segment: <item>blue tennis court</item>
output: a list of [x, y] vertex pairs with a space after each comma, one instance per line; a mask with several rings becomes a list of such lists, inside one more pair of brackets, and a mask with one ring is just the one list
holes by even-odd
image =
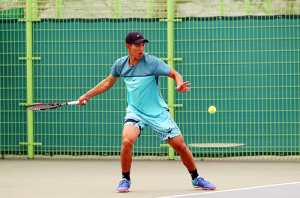
[[300, 196], [300, 182], [296, 182], [292, 183], [288, 183], [273, 185], [260, 186], [256, 187], [237, 189], [218, 191], [216, 191], [201, 193], [182, 195], [163, 197], [164, 198], [203, 198], [228, 198], [254, 198], [252, 197], [261, 198], [299, 198]]

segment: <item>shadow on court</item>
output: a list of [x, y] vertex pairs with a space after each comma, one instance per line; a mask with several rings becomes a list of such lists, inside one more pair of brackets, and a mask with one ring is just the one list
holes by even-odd
[[117, 193], [116, 189], [121, 179], [121, 168], [119, 160], [59, 160], [37, 159], [32, 160], [22, 159], [4, 159], [0, 161], [0, 182], [1, 190], [0, 197], [8, 198], [19, 197], [25, 198], [72, 197], [88, 197], [95, 198], [104, 197], [108, 198], [113, 197], [131, 198], [152, 197], [205, 197], [209, 198], [222, 197], [289, 197], [289, 198], [300, 197], [300, 161], [235, 161], [196, 161], [197, 168], [200, 175], [217, 186], [216, 191], [205, 191], [198, 189], [194, 189], [191, 184], [189, 173], [183, 165], [181, 161], [133, 161], [131, 173], [132, 184], [129, 193]]

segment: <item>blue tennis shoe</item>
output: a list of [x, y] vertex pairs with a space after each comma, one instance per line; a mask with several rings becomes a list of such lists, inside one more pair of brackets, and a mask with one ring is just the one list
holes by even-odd
[[209, 182], [204, 180], [205, 179], [199, 176], [194, 180], [192, 180], [192, 184], [194, 188], [202, 188], [204, 190], [212, 190], [216, 189], [216, 186], [213, 184]]
[[118, 189], [117, 187], [117, 192], [129, 192], [130, 184], [131, 186], [131, 181], [126, 179], [122, 179], [120, 183], [119, 184]]

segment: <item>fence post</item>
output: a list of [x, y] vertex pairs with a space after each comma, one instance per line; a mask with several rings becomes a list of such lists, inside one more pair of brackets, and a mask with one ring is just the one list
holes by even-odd
[[115, 0], [115, 18], [120, 18], [121, 17], [120, 12], [120, 0]]
[[[167, 41], [168, 49], [168, 65], [174, 68], [174, 0], [167, 0], [167, 31], [168, 37]], [[170, 112], [174, 120], [175, 120], [175, 111], [174, 107], [175, 101], [175, 83], [173, 79], [169, 78], [168, 79], [168, 101]], [[175, 159], [175, 152], [173, 148], [171, 147], [169, 147], [169, 158], [171, 159]]]
[[61, 5], [62, 7], [62, 1], [60, 0], [56, 0], [56, 18], [60, 19], [61, 17], [62, 9]]
[[147, 0], [147, 18], [152, 18], [153, 17], [152, 12], [153, 14], [152, 0]]
[[246, 0], [245, 3], [245, 15], [248, 16], [250, 15], [250, 0]]
[[[26, 90], [27, 90], [26, 94], [27, 100], [27, 104], [32, 104], [33, 102], [33, 74], [32, 53], [32, 4], [32, 0], [26, 0], [26, 55], [27, 53], [26, 58], [27, 63], [26, 66]], [[27, 152], [29, 160], [34, 158], [34, 144], [33, 146], [34, 140], [34, 122], [33, 111], [27, 110], [26, 109], [27, 117], [27, 133], [28, 153]]]
[[221, 7], [220, 11], [221, 9], [220, 14], [222, 16], [224, 16], [225, 10], [225, 5], [224, 0], [220, 0], [220, 7]]
[[271, 0], [268, 0], [267, 3], [267, 15], [269, 15], [270, 17], [271, 13]]

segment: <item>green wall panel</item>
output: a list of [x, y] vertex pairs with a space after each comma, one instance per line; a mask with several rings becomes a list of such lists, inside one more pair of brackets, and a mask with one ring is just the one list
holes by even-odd
[[[240, 147], [198, 148], [190, 147], [195, 156], [232, 156], [280, 154], [299, 154], [300, 146], [299, 123], [299, 105], [300, 21], [299, 15], [287, 16], [274, 16], [183, 18], [181, 22], [175, 22], [175, 57], [184, 59], [175, 63], [175, 69], [182, 74], [184, 80], [192, 83], [191, 92], [182, 94], [176, 92], [175, 103], [184, 105], [176, 108], [175, 120], [180, 128], [187, 144], [198, 143], [225, 143], [246, 144]], [[42, 58], [34, 62], [34, 102], [62, 102], [75, 100], [110, 74], [110, 69], [116, 59], [127, 54], [124, 37], [131, 30], [141, 31], [150, 42], [146, 46], [146, 51], [160, 58], [167, 58], [167, 23], [154, 19], [44, 19], [33, 24], [33, 56]], [[118, 155], [122, 144], [122, 125], [127, 104], [125, 83], [120, 78], [113, 88], [106, 93], [92, 99], [86, 107], [69, 106], [53, 110], [34, 113], [35, 142], [43, 143], [41, 147], [35, 147], [36, 155], [75, 155], [85, 153], [101, 155]], [[26, 62], [17, 59], [25, 56], [25, 24], [12, 19], [0, 20], [0, 64], [1, 118], [0, 147], [3, 152], [26, 152], [26, 146], [18, 146], [19, 142], [26, 142], [26, 109], [18, 104], [26, 102]], [[167, 148], [160, 147], [161, 142], [156, 136], [155, 132], [147, 127], [134, 145], [134, 155], [160, 155], [167, 152]], [[167, 77], [160, 78], [162, 93], [167, 102]], [[218, 112], [212, 115], [206, 111], [210, 105], [216, 106]]]
[[[300, 44], [299, 40], [300, 16], [277, 16], [271, 17], [245, 16], [239, 17], [187, 18], [176, 24], [175, 33], [176, 39], [175, 56], [184, 60], [176, 65], [176, 69], [182, 74], [184, 78], [192, 83], [192, 91], [187, 94], [176, 93], [176, 103], [184, 104], [184, 108], [178, 108], [176, 114], [176, 120], [184, 135], [187, 144], [196, 143], [225, 143], [246, 144], [242, 147], [220, 148], [192, 148], [193, 153], [202, 153], [221, 154], [240, 152], [245, 156], [252, 152], [294, 152], [299, 154], [300, 147], [299, 124], [299, 82]], [[212, 115], [207, 112], [208, 107], [212, 105], [217, 107], [217, 113]]]

